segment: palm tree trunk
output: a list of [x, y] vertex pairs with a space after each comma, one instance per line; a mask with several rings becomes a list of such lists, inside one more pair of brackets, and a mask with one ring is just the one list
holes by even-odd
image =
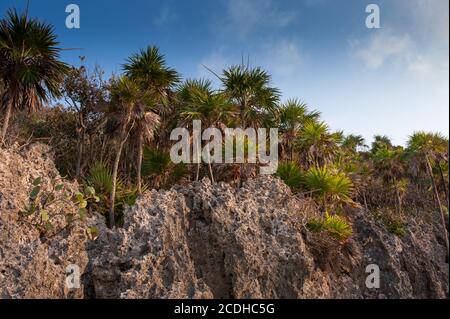
[[137, 178], [138, 190], [138, 194], [141, 194], [142, 192], [142, 188], [141, 173], [142, 167], [143, 147], [143, 137], [141, 132], [139, 135], [138, 145], [137, 164]]
[[2, 129], [0, 143], [2, 144], [6, 142], [6, 135], [9, 123], [10, 118], [12, 113], [13, 103], [9, 102], [7, 106]]
[[211, 183], [214, 184], [215, 184], [214, 176], [211, 163], [210, 154], [209, 144], [207, 144], [208, 163], [208, 166], [211, 179]]
[[449, 251], [449, 242], [447, 230], [444, 213], [436, 183], [434, 178], [431, 164], [429, 159], [428, 156], [425, 156], [428, 173], [431, 179], [435, 197], [435, 199], [439, 208], [441, 217], [441, 221], [444, 233], [443, 233], [446, 246], [446, 256], [448, 259]]
[[115, 203], [115, 199], [117, 183], [118, 170], [122, 151], [127, 138], [127, 136], [123, 137], [122, 138], [117, 151], [115, 159], [113, 168], [112, 183], [112, 188], [110, 196], [110, 200], [109, 221], [109, 226], [111, 229], [114, 228], [115, 224], [115, 216], [114, 211]]
[[199, 181], [200, 171], [200, 165], [202, 164], [198, 163], [197, 164], [196, 177], [195, 181]]

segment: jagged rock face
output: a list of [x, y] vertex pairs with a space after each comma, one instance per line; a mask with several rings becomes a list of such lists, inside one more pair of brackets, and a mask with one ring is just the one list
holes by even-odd
[[[445, 262], [445, 249], [439, 236], [439, 228], [429, 221], [412, 217], [409, 234], [402, 240], [389, 233], [368, 215], [356, 210], [352, 216], [355, 234], [346, 244], [340, 244], [325, 236], [307, 232], [305, 226], [306, 201], [293, 196], [288, 188], [277, 179], [270, 177], [259, 177], [238, 189], [226, 184], [211, 185], [207, 180], [184, 187], [177, 187], [169, 191], [151, 192], [144, 195], [135, 206], [126, 212], [125, 227], [116, 233], [105, 234], [96, 244], [109, 246], [93, 262], [93, 282], [97, 298], [338, 298], [448, 298], [448, 266]], [[366, 287], [366, 267], [370, 264], [377, 264], [381, 271], [381, 288], [372, 290]]]
[[[50, 149], [37, 144], [24, 151], [14, 147], [8, 150], [0, 149], [0, 298], [448, 298], [448, 265], [445, 261], [445, 247], [437, 213], [421, 212], [409, 217], [406, 236], [401, 239], [391, 234], [369, 214], [356, 209], [346, 217], [353, 223], [354, 235], [345, 243], [340, 243], [325, 235], [309, 232], [304, 225], [309, 218], [318, 213], [307, 199], [292, 195], [288, 187], [276, 178], [264, 176], [248, 181], [241, 189], [224, 184], [211, 185], [207, 180], [166, 191], [154, 191], [144, 194], [134, 207], [126, 209], [124, 229], [107, 230], [102, 219], [92, 217], [89, 223], [95, 224], [102, 232], [96, 241], [89, 240], [84, 225], [79, 224], [43, 242], [36, 229], [18, 218], [18, 213], [26, 200], [33, 180], [42, 176], [44, 188], [54, 178], [59, 176], [52, 160]], [[65, 284], [66, 267], [71, 264], [77, 264], [83, 274], [81, 289], [68, 289]], [[381, 271], [381, 289], [367, 289], [366, 284], [366, 266], [377, 263]], [[67, 187], [77, 189], [76, 183], [64, 182]]]
[[[81, 273], [85, 273], [86, 268], [89, 263], [89, 258], [86, 248], [88, 240], [85, 228], [76, 223], [73, 228], [62, 232], [48, 240], [43, 239], [35, 227], [19, 219], [19, 212], [24, 206], [34, 179], [42, 177], [44, 190], [48, 186], [52, 179], [60, 178], [52, 159], [51, 151], [48, 147], [39, 144], [33, 146], [26, 150], [20, 150], [16, 145], [8, 150], [0, 149], [0, 298], [84, 298], [86, 286], [82, 284], [80, 289], [69, 289], [65, 284], [66, 276], [66, 267], [73, 264], [80, 268]], [[65, 186], [70, 189], [77, 189], [76, 183], [64, 182]], [[52, 209], [49, 214], [53, 214]]]

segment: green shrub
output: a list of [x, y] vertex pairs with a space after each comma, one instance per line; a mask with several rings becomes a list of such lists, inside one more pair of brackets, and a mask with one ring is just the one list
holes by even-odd
[[292, 162], [287, 162], [289, 163], [284, 163], [280, 164], [276, 173], [276, 177], [277, 176], [288, 186], [292, 189], [295, 190], [300, 188], [303, 182], [304, 177], [301, 169], [296, 163]]
[[353, 233], [352, 226], [341, 217], [337, 215], [330, 215], [327, 213], [324, 219], [312, 218], [307, 224], [307, 228], [311, 231], [316, 232], [320, 232], [325, 231], [332, 237], [340, 241], [344, 241], [348, 239]]
[[347, 203], [352, 202], [350, 195], [353, 189], [352, 181], [344, 174], [339, 172], [334, 171], [326, 167], [319, 168], [311, 167], [305, 175], [305, 182], [307, 189], [313, 193], [317, 197], [321, 199], [325, 204], [329, 201], [340, 203], [347, 202]]
[[324, 224], [323, 220], [316, 218], [312, 218], [312, 219], [308, 221], [307, 225], [306, 225], [309, 230], [313, 232], [320, 232], [324, 230]]
[[389, 232], [399, 237], [404, 237], [406, 234], [406, 225], [402, 218], [393, 212], [389, 210], [385, 210], [387, 211], [383, 211], [377, 212], [376, 216], [381, 219], [381, 220], [383, 224]]
[[353, 233], [352, 226], [348, 223], [341, 217], [337, 215], [331, 215], [327, 214], [325, 219], [324, 222], [324, 228], [329, 232], [331, 236], [339, 240], [344, 241], [348, 239]]
[[[95, 189], [91, 187], [85, 187], [83, 192], [73, 191], [57, 180], [53, 180], [51, 184], [44, 189], [41, 177], [34, 179], [29, 195], [28, 199], [23, 208], [19, 213], [22, 219], [36, 228], [42, 237], [50, 237], [57, 234], [63, 230], [72, 226], [75, 221], [79, 220], [83, 221], [87, 218], [89, 204], [100, 201], [99, 197], [96, 196]], [[99, 232], [94, 228], [87, 228], [87, 232], [93, 235]], [[58, 221], [61, 216], [65, 218], [65, 225], [61, 225]]]
[[144, 152], [142, 167], [142, 172], [144, 176], [162, 175], [168, 171], [172, 162], [171, 161], [169, 153], [159, 150], [155, 148], [149, 148], [145, 147]]

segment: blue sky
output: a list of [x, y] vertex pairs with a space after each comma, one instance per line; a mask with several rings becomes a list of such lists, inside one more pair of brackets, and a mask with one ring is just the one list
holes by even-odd
[[[230, 65], [240, 63], [243, 56], [250, 59], [250, 65], [266, 68], [273, 76], [273, 84], [282, 90], [284, 99], [297, 97], [323, 113], [324, 118], [333, 129], [362, 135], [370, 142], [374, 134], [388, 134], [397, 144], [403, 144], [414, 130], [439, 131], [449, 136], [449, 0], [443, 0], [282, 0], [131, 0], [31, 0], [30, 14], [53, 24], [63, 47], [80, 49], [63, 52], [63, 60], [78, 65], [78, 55], [86, 56], [88, 65], [98, 64], [108, 73], [119, 73], [126, 57], [148, 45], [157, 45], [166, 56], [169, 64], [180, 72], [185, 78], [204, 77], [215, 78], [202, 65], [207, 66], [217, 72]], [[72, 3], [79, 5], [81, 12], [81, 28], [69, 30], [65, 26], [65, 7]], [[366, 6], [371, 3], [377, 3], [381, 10], [381, 29], [366, 29]], [[24, 8], [26, 0], [0, 0], [0, 15], [11, 7]]]

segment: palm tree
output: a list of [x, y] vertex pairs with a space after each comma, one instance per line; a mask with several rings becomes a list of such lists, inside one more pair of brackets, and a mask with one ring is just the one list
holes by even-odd
[[311, 167], [306, 173], [304, 178], [306, 187], [318, 198], [321, 200], [325, 212], [328, 213], [328, 209], [331, 208], [338, 204], [349, 203], [353, 203], [351, 196], [353, 189], [353, 183], [345, 174], [334, 169], [325, 166], [323, 167]]
[[239, 109], [239, 116], [241, 128], [245, 129], [250, 126], [257, 127], [264, 123], [265, 117], [267, 113], [274, 113], [277, 107], [277, 102], [279, 101], [280, 93], [278, 89], [270, 86], [271, 76], [265, 71], [260, 68], [251, 68], [242, 66], [233, 66], [223, 72], [221, 79], [224, 87], [224, 92], [228, 95], [230, 99]]
[[138, 83], [140, 90], [144, 91], [149, 103], [141, 104], [135, 110], [135, 123], [134, 130], [132, 135], [136, 137], [136, 154], [137, 158], [136, 165], [138, 192], [142, 192], [142, 180], [141, 176], [142, 166], [143, 147], [145, 143], [149, 143], [153, 138], [156, 127], [159, 122], [158, 115], [163, 115], [170, 95], [170, 91], [175, 84], [179, 82], [179, 75], [174, 69], [167, 67], [165, 57], [160, 53], [158, 48], [153, 46], [139, 52], [131, 56], [123, 66], [126, 76]]
[[68, 71], [68, 66], [64, 63], [59, 61], [60, 50], [52, 26], [28, 17], [27, 14], [20, 14], [12, 10], [7, 12], [7, 18], [0, 20], [0, 79], [4, 82], [5, 90], [1, 105], [5, 111], [2, 130], [0, 138], [0, 142], [5, 142], [6, 135], [10, 118], [14, 110], [24, 110], [33, 111], [39, 108], [42, 103], [48, 102], [52, 98], [60, 95], [59, 86], [64, 76]]
[[392, 149], [393, 147], [393, 145], [391, 140], [389, 137], [381, 135], [376, 135], [374, 136], [374, 140], [372, 143], [371, 153], [376, 153], [379, 149], [383, 148]]
[[365, 140], [361, 135], [357, 135], [351, 134], [344, 138], [341, 145], [344, 150], [349, 152], [351, 153], [355, 153], [359, 150], [358, 149], [367, 147], [366, 143], [365, 145]]
[[403, 198], [407, 190], [408, 182], [404, 177], [405, 170], [403, 158], [404, 156], [404, 150], [400, 147], [396, 148], [378, 147], [376, 153], [372, 154], [373, 161], [375, 170], [377, 173], [383, 180], [394, 191], [397, 204], [398, 213], [402, 214], [402, 206]]
[[[226, 125], [229, 121], [235, 117], [236, 113], [234, 105], [229, 101], [226, 95], [221, 92], [217, 92], [212, 89], [210, 81], [204, 80], [187, 80], [179, 89], [179, 99], [181, 103], [180, 114], [183, 124], [187, 125], [194, 120], [200, 120], [205, 127], [221, 127], [223, 123]], [[210, 160], [208, 166], [212, 183], [214, 183], [214, 176]], [[200, 165], [198, 163], [197, 168], [196, 180], [199, 180], [199, 169]]]
[[135, 81], [126, 76], [123, 76], [118, 79], [113, 80], [110, 88], [111, 98], [110, 104], [107, 113], [109, 130], [113, 132], [117, 136], [118, 145], [113, 166], [112, 181], [112, 188], [110, 196], [109, 224], [111, 228], [115, 226], [115, 218], [114, 211], [118, 171], [120, 160], [124, 146], [132, 131], [136, 128], [143, 130], [140, 126], [144, 123], [151, 128], [155, 127], [159, 122], [159, 117], [152, 112], [148, 113], [145, 112], [146, 108], [150, 105], [152, 100], [142, 91], [140, 85]]
[[293, 143], [307, 122], [312, 121], [317, 121], [320, 117], [320, 112], [316, 111], [309, 112], [307, 104], [295, 99], [293, 100], [288, 100], [286, 103], [282, 104], [279, 110], [279, 127], [281, 131], [282, 137], [282, 142], [283, 148], [287, 150], [290, 157], [290, 161], [293, 161], [294, 151], [294, 147]]
[[440, 213], [441, 221], [444, 233], [443, 233], [446, 245], [447, 253], [447, 259], [449, 252], [449, 242], [444, 212], [439, 193], [433, 172], [433, 165], [438, 157], [442, 154], [448, 153], [448, 140], [439, 134], [435, 133], [420, 132], [416, 132], [409, 138], [408, 145], [408, 151], [419, 163], [421, 162], [425, 164], [433, 189], [436, 202]]
[[333, 162], [333, 160], [338, 150], [338, 145], [342, 139], [342, 133], [340, 132], [331, 133], [328, 126], [325, 122], [319, 122], [314, 120], [310, 120], [305, 125], [296, 141], [296, 146], [304, 155], [304, 162], [307, 167], [316, 166], [324, 166]]

